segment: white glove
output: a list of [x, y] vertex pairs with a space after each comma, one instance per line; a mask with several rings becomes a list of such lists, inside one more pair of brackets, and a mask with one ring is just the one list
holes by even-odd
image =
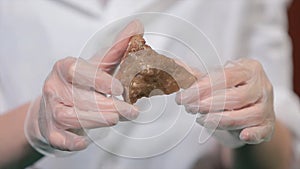
[[[200, 78], [197, 83], [190, 88], [177, 94], [176, 99], [177, 103], [185, 106], [187, 112], [201, 114], [199, 118], [197, 118], [197, 122], [205, 127], [215, 127], [219, 130], [226, 130], [234, 133], [239, 132], [238, 139], [245, 143], [252, 144], [256, 144], [270, 140], [273, 132], [275, 121], [275, 115], [273, 107], [273, 91], [272, 86], [265, 73], [261, 64], [257, 61], [249, 59], [241, 59], [236, 61], [228, 63], [223, 70], [219, 70], [211, 75], [206, 75]], [[225, 77], [225, 80], [222, 80], [221, 76]], [[222, 138], [216, 137], [222, 142]]]
[[123, 88], [120, 82], [112, 77], [111, 74], [119, 63], [127, 47], [130, 37], [134, 35], [143, 33], [143, 27], [139, 21], [133, 21], [121, 32], [112, 48], [108, 51], [104, 57], [95, 56], [89, 60], [79, 59], [69, 57], [58, 61], [44, 83], [42, 97], [36, 100], [29, 110], [28, 113], [25, 126], [25, 133], [29, 142], [35, 148], [41, 153], [49, 155], [64, 155], [69, 153], [63, 151], [76, 151], [84, 149], [89, 145], [89, 140], [82, 129], [89, 129], [103, 127], [108, 127], [117, 124], [120, 117], [131, 120], [138, 116], [138, 111], [134, 106], [119, 100], [114, 97], [122, 94]]

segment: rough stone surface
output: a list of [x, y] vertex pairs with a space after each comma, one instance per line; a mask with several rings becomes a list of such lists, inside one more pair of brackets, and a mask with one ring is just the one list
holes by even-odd
[[159, 54], [146, 45], [142, 35], [136, 35], [131, 38], [129, 44], [119, 68], [114, 76], [121, 82], [124, 87], [123, 97], [126, 102], [133, 104], [140, 98], [145, 97], [149, 97], [155, 95], [170, 94], [176, 92], [181, 88], [185, 89], [189, 87], [196, 81], [196, 77], [191, 74], [183, 67], [177, 64], [174, 60], [163, 55]]

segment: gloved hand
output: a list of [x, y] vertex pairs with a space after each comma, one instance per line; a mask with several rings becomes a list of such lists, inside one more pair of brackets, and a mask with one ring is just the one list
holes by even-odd
[[127, 47], [130, 37], [134, 35], [143, 33], [143, 27], [139, 21], [133, 21], [120, 33], [115, 44], [103, 57], [95, 56], [89, 60], [79, 59], [68, 57], [57, 62], [48, 76], [44, 84], [42, 96], [38, 99], [32, 105], [28, 112], [25, 127], [25, 133], [28, 140], [35, 149], [44, 154], [53, 155], [64, 155], [63, 151], [77, 151], [86, 148], [90, 142], [82, 129], [88, 129], [111, 126], [117, 124], [120, 118], [130, 120], [136, 118], [138, 114], [137, 108], [114, 97], [122, 94], [123, 88], [120, 82], [112, 77], [111, 74], [119, 63]]
[[[238, 136], [242, 142], [250, 144], [256, 144], [270, 140], [273, 132], [275, 121], [275, 115], [273, 107], [273, 91], [272, 86], [265, 73], [261, 64], [257, 61], [249, 59], [241, 59], [239, 60], [228, 63], [223, 70], [218, 70], [210, 75], [206, 75], [199, 78], [198, 82], [188, 89], [177, 94], [176, 99], [177, 103], [185, 106], [187, 112], [194, 113], [200, 113], [200, 117], [196, 118], [198, 123], [208, 128], [216, 126], [216, 129], [221, 130], [226, 130], [232, 132], [239, 132]], [[218, 139], [222, 142], [222, 138]], [[223, 76], [225, 79], [221, 80]]]

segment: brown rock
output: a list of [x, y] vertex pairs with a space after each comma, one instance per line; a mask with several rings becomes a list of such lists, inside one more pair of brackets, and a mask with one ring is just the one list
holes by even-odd
[[145, 97], [149, 97], [155, 95], [170, 94], [176, 92], [181, 88], [185, 89], [189, 87], [196, 81], [196, 77], [189, 73], [186, 69], [179, 65], [172, 59], [158, 53], [153, 50], [149, 46], [145, 44], [145, 40], [143, 39], [142, 35], [137, 35], [132, 37], [130, 41], [126, 52], [125, 53], [119, 69], [116, 73], [116, 78], [121, 82], [124, 87], [123, 99], [127, 102], [133, 104], [140, 98]]

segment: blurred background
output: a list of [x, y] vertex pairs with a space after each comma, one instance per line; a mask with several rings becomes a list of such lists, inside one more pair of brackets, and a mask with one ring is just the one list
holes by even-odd
[[300, 98], [300, 1], [298, 0], [294, 0], [289, 10], [289, 32], [293, 42], [293, 49], [294, 69], [294, 89], [295, 91], [298, 95]]

